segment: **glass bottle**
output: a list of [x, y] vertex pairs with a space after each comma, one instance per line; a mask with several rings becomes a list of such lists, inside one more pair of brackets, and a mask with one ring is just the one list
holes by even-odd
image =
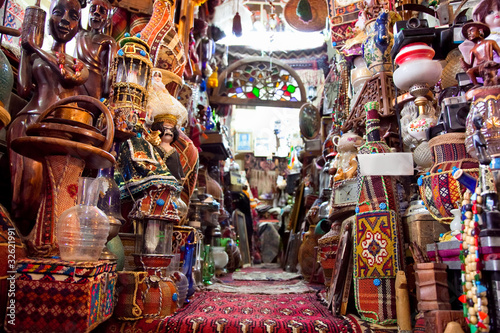
[[203, 262], [202, 271], [202, 275], [203, 283], [206, 285], [210, 285], [212, 284], [211, 280], [214, 276], [215, 272], [215, 266], [212, 249], [210, 245], [205, 245], [204, 259]]
[[96, 206], [98, 197], [101, 187], [101, 181], [97, 179], [84, 177], [80, 177], [78, 187], [78, 197], [76, 205], [64, 211], [60, 216], [57, 224], [56, 235], [62, 261], [94, 261], [98, 260], [108, 237], [110, 228], [108, 218], [105, 213]]
[[123, 246], [119, 237], [110, 243], [111, 240], [118, 236], [121, 226], [126, 222], [121, 213], [120, 191], [113, 177], [114, 172], [114, 168], [109, 168], [107, 169], [99, 169], [97, 177], [102, 183], [102, 195], [99, 195], [97, 202], [97, 207], [103, 211], [108, 216], [110, 227], [109, 235], [107, 240], [107, 244], [102, 253], [100, 259], [107, 260], [118, 260], [118, 270], [123, 269], [124, 261], [124, 252], [118, 249], [123, 249]]
[[202, 243], [201, 238], [199, 238], [195, 247], [195, 255], [194, 264], [192, 268], [194, 282], [197, 286], [201, 286], [203, 282], [202, 277], [202, 259], [201, 255], [202, 251]]
[[185, 250], [184, 263], [182, 269], [183, 274], [187, 277], [188, 281], [188, 288], [187, 297], [189, 297], [193, 295], [196, 289], [196, 287], [194, 283], [193, 274], [193, 264], [195, 245], [192, 241], [193, 240], [188, 240], [188, 241], [185, 246]]

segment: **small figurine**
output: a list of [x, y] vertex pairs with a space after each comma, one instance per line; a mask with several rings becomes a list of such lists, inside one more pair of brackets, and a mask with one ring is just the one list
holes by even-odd
[[116, 41], [110, 36], [103, 32], [108, 23], [108, 15], [112, 6], [105, 0], [92, 0], [89, 13], [88, 31], [83, 29], [79, 31], [76, 37], [76, 57], [82, 61], [89, 69], [89, 78], [86, 83], [82, 86], [82, 95], [88, 95], [98, 99], [108, 97], [111, 85], [111, 78], [110, 71], [113, 59], [118, 49]]
[[478, 115], [479, 116], [474, 117], [473, 122], [475, 129], [473, 136], [473, 144], [477, 154], [479, 161], [481, 165], [489, 165], [491, 161], [491, 157], [488, 153], [486, 141], [483, 134], [481, 133], [481, 129], [484, 125], [484, 121], [483, 117]]
[[472, 83], [476, 86], [478, 85], [477, 76], [483, 77], [484, 82], [484, 86], [489, 86], [496, 85], [500, 82], [496, 73], [500, 65], [493, 61], [493, 52], [500, 56], [500, 46], [493, 40], [484, 39], [491, 33], [489, 27], [485, 24], [478, 22], [471, 22], [466, 24], [462, 28], [462, 35], [475, 44], [470, 51], [470, 64], [468, 64], [464, 61], [461, 61]]
[[172, 175], [180, 182], [183, 182], [184, 174], [178, 151], [171, 145], [179, 138], [179, 133], [177, 127], [177, 120], [175, 116], [168, 114], [156, 116], [155, 121], [150, 130], [160, 132], [159, 136], [161, 139], [161, 143], [155, 147], [163, 159]]
[[339, 137], [334, 137], [333, 142], [337, 147], [338, 153], [333, 161], [329, 172], [334, 174], [334, 181], [338, 181], [350, 179], [356, 177], [358, 164], [356, 158], [357, 152], [357, 148], [364, 143], [363, 139], [358, 135], [352, 132], [348, 132]]

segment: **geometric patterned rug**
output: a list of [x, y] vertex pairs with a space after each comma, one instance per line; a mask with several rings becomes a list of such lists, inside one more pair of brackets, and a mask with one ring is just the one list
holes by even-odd
[[345, 318], [335, 317], [318, 301], [315, 294], [285, 295], [244, 295], [223, 293], [207, 292], [202, 294], [187, 307], [168, 319], [165, 326], [166, 332], [201, 332], [205, 333], [226, 332], [251, 332], [256, 333], [279, 332], [332, 332], [346, 332], [346, 327], [357, 333], [354, 323]]
[[129, 322], [120, 322], [112, 319], [106, 326], [106, 332], [140, 332], [145, 333], [162, 332], [189, 333], [193, 332], [208, 333], [286, 333], [290, 332], [305, 333], [338, 333], [342, 332], [361, 333], [366, 332], [353, 317], [335, 317], [319, 301], [314, 293], [301, 294], [263, 295], [242, 295], [229, 293], [209, 292], [201, 292], [186, 306], [172, 316], [156, 320], [152, 319]]

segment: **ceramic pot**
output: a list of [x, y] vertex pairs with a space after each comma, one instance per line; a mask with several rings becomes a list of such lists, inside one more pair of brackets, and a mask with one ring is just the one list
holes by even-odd
[[12, 90], [14, 81], [13, 74], [10, 64], [7, 58], [4, 53], [0, 51], [0, 129], [7, 125], [11, 121], [10, 115], [7, 111], [3, 106], [7, 105], [10, 99], [10, 95]]
[[228, 255], [225, 250], [225, 247], [214, 246], [213, 249], [214, 266], [216, 271], [216, 275], [221, 275], [225, 273], [225, 268], [229, 261], [229, 259]]
[[393, 36], [389, 30], [388, 23], [389, 19], [388, 12], [381, 12], [378, 18], [375, 20], [370, 21], [366, 24], [365, 31], [368, 37], [363, 44], [363, 56], [371, 73], [376, 74], [380, 72], [392, 72], [392, 64], [390, 52], [393, 45]]
[[472, 120], [478, 115], [482, 116], [484, 120], [484, 125], [481, 131], [487, 144], [488, 153], [493, 157], [500, 156], [500, 86], [490, 86], [488, 87], [482, 87], [470, 90], [466, 95], [467, 99], [471, 101], [471, 106], [466, 121], [466, 136], [465, 143], [467, 148], [467, 152], [474, 158], [478, 158], [473, 143], [473, 136], [475, 129]]

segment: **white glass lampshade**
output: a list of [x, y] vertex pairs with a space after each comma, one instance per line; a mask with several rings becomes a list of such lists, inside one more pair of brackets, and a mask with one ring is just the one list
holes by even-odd
[[395, 58], [395, 63], [400, 66], [395, 71], [393, 75], [394, 83], [399, 89], [408, 90], [412, 85], [419, 84], [427, 84], [429, 87], [435, 85], [441, 77], [442, 67], [438, 61], [432, 60], [435, 53], [433, 49], [424, 43], [412, 43], [402, 48]]

